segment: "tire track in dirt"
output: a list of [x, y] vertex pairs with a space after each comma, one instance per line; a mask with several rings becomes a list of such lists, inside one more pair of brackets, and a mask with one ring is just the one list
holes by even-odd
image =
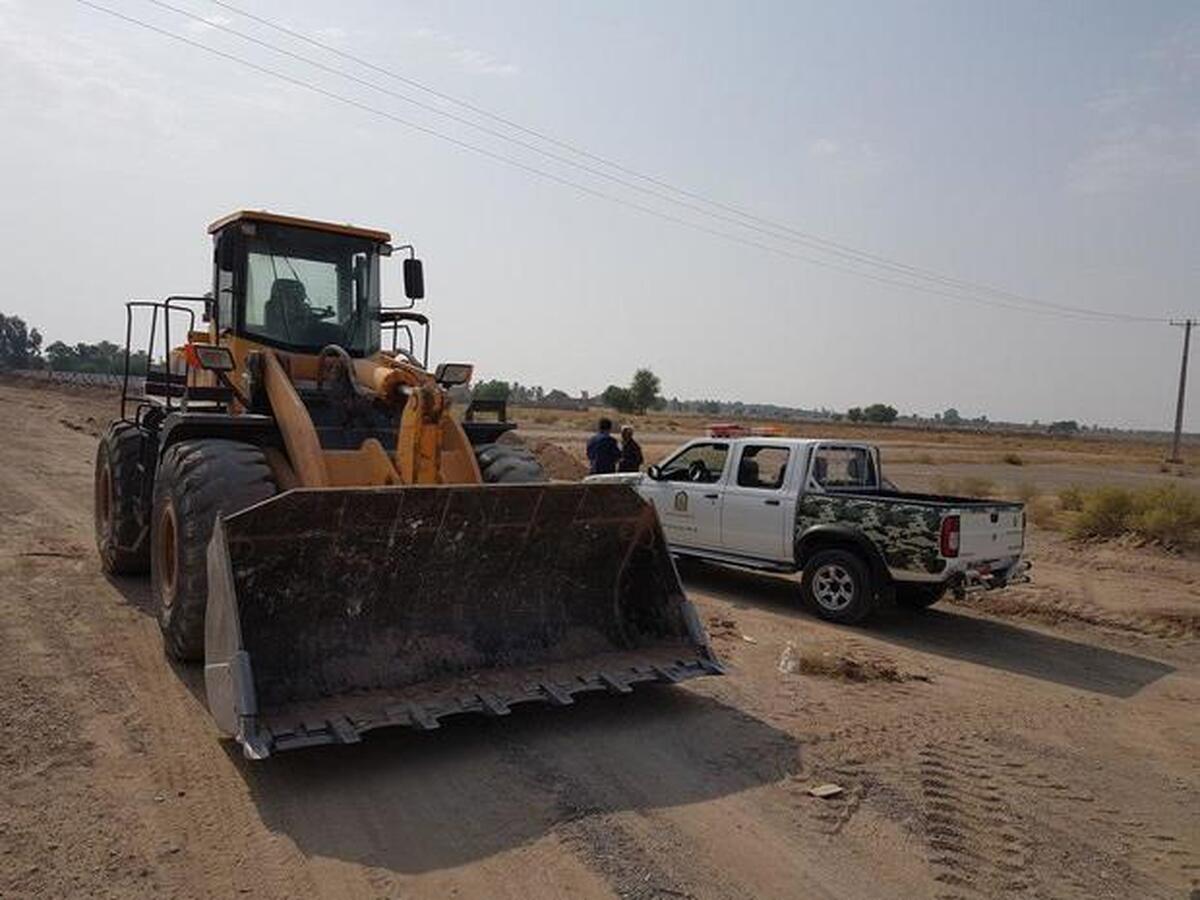
[[997, 773], [978, 745], [965, 738], [949, 744], [926, 744], [918, 753], [919, 774], [925, 809], [925, 828], [929, 860], [935, 879], [943, 889], [938, 895], [946, 900], [962, 898], [1029, 895], [1034, 886], [1030, 871], [1030, 846], [1020, 820], [1004, 796]]

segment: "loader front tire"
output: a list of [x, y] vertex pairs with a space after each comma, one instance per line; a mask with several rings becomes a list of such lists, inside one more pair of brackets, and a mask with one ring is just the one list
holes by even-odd
[[135, 424], [114, 420], [104, 432], [97, 448], [94, 482], [94, 528], [98, 552], [104, 573], [118, 575], [144, 574], [150, 568], [149, 514], [148, 491], [143, 479], [154, 477], [152, 472], [145, 472], [142, 465], [143, 435]]
[[154, 485], [150, 561], [152, 586], [167, 655], [181, 661], [198, 661], [204, 657], [204, 617], [207, 598], [207, 548], [218, 515], [228, 515], [275, 495], [276, 485], [263, 451], [257, 446], [224, 439], [184, 440], [165, 449]]
[[497, 443], [479, 445], [475, 449], [476, 457], [480, 468], [484, 483], [529, 483], [544, 482], [548, 480], [545, 472], [539, 461], [529, 449], [518, 445]]

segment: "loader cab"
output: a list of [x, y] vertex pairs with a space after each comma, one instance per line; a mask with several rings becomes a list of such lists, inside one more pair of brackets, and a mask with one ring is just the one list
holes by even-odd
[[[381, 350], [381, 257], [391, 254], [390, 236], [384, 232], [257, 212], [239, 212], [213, 223], [209, 230], [214, 237], [213, 316], [217, 335], [234, 335], [250, 341], [297, 353], [314, 354], [332, 343], [343, 348], [353, 357], [367, 357]], [[405, 275], [421, 276], [419, 260], [405, 260]]]

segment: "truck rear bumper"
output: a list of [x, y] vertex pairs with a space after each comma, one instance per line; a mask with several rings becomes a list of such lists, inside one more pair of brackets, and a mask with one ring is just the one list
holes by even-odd
[[1031, 568], [1031, 561], [1020, 559], [1011, 566], [1002, 570], [967, 569], [952, 585], [952, 592], [960, 599], [974, 593], [993, 590], [1017, 584], [1029, 583], [1031, 579], [1029, 572]]

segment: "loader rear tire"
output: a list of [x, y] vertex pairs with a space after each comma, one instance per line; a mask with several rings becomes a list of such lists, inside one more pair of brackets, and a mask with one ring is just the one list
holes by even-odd
[[493, 443], [480, 445], [475, 448], [476, 457], [485, 483], [529, 483], [544, 482], [548, 479], [541, 464], [530, 450], [522, 446], [510, 444]]
[[97, 448], [94, 483], [94, 528], [98, 552], [104, 573], [118, 575], [145, 574], [150, 568], [149, 512], [149, 491], [144, 489], [144, 478], [153, 478], [153, 472], [143, 472], [142, 457], [144, 436], [135, 424], [115, 420], [106, 428]]
[[275, 495], [277, 487], [263, 451], [257, 446], [224, 439], [184, 440], [165, 449], [155, 481], [151, 536], [151, 578], [166, 654], [182, 662], [204, 659], [204, 617], [207, 598], [207, 549], [217, 516], [233, 513]]

